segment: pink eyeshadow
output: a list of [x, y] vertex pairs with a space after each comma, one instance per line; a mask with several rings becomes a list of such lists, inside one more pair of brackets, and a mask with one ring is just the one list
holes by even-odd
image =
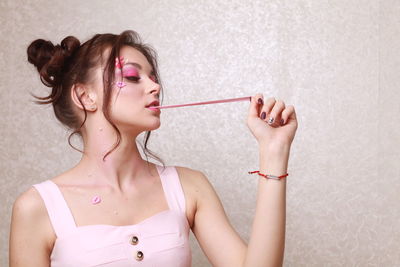
[[131, 76], [137, 76], [135, 77], [139, 76], [139, 71], [138, 73], [137, 69], [133, 68], [127, 68], [129, 69], [124, 69], [123, 71], [124, 77]]

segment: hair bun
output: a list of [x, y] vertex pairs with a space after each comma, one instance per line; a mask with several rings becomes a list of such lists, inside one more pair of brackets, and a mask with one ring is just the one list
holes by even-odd
[[41, 68], [49, 61], [54, 53], [54, 46], [50, 41], [46, 41], [42, 39], [37, 39], [30, 44], [27, 51], [28, 57], [28, 61], [35, 66], [38, 70], [40, 73]]
[[78, 39], [72, 36], [68, 36], [62, 40], [61, 45], [54, 46], [52, 42], [41, 39], [38, 39], [32, 42], [27, 49], [28, 61], [36, 67], [40, 75], [41, 80], [46, 86], [53, 87], [62, 82], [62, 75], [64, 66], [67, 61], [80, 46], [80, 43]]
[[69, 37], [64, 38], [61, 43], [61, 46], [63, 50], [65, 57], [70, 57], [80, 46], [80, 41], [76, 38], [72, 36], [67, 36]]

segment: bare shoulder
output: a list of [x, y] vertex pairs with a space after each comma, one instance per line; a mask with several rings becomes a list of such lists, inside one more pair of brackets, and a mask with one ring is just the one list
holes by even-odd
[[185, 167], [176, 167], [178, 173], [180, 177], [182, 185], [185, 187], [194, 192], [191, 193], [200, 193], [205, 190], [209, 190], [212, 189], [212, 186], [205, 174], [203, 172]]
[[214, 188], [210, 182], [207, 177], [203, 172], [184, 167], [177, 167], [178, 174], [179, 174], [184, 191], [186, 191], [194, 203], [195, 205], [195, 214], [198, 209], [202, 203], [206, 202], [207, 199], [213, 202], [220, 202], [219, 198]]
[[[39, 266], [48, 265], [49, 257], [51, 251], [54, 244], [55, 237], [47, 212], [44, 202], [38, 192], [32, 187], [19, 196], [14, 203], [12, 212], [10, 238], [10, 266]], [[35, 247], [31, 245], [35, 243]]]
[[194, 182], [198, 182], [198, 180], [202, 180], [207, 179], [205, 175], [200, 171], [185, 167], [179, 166], [176, 167], [176, 168], [180, 176], [186, 179], [190, 180]]
[[34, 220], [38, 219], [47, 214], [47, 212], [43, 201], [37, 190], [33, 186], [28, 189], [20, 195], [18, 197], [14, 203], [13, 208], [13, 217], [17, 217], [23, 219]]
[[50, 237], [54, 235], [50, 221], [45, 204], [38, 191], [34, 187], [30, 187], [29, 189], [24, 192], [15, 200], [12, 211], [12, 215], [11, 226], [15, 228], [16, 227], [20, 229], [22, 228], [28, 230], [36, 229], [34, 230], [37, 232], [43, 229], [42, 234], [46, 234], [47, 237]]

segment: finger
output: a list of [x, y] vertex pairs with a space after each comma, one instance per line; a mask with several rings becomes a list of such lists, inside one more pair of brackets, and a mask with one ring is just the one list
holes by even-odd
[[260, 118], [265, 121], [266, 121], [267, 116], [270, 112], [275, 104], [276, 101], [275, 98], [271, 97], [272, 98], [269, 98], [265, 101], [263, 106], [259, 113]]
[[276, 99], [273, 97], [271, 97], [266, 100], [264, 105], [260, 113], [260, 118], [265, 121], [268, 117], [268, 116], [272, 110], [276, 102]]
[[282, 120], [283, 120], [281, 124], [283, 124], [282, 125], [287, 123], [289, 119], [297, 120], [296, 114], [295, 111], [294, 106], [290, 105], [285, 108], [285, 109], [282, 113]]
[[276, 126], [280, 125], [281, 115], [282, 112], [285, 108], [285, 103], [281, 100], [277, 100], [276, 102], [266, 119], [267, 119], [268, 124], [272, 126]]
[[261, 94], [257, 94], [251, 98], [251, 102], [249, 108], [249, 116], [254, 117], [258, 117], [258, 113], [259, 114], [261, 109], [263, 105], [263, 95]]

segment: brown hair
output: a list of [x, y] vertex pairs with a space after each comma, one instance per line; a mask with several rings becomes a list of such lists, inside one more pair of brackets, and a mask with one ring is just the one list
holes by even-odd
[[[102, 110], [106, 118], [115, 130], [117, 134], [117, 139], [110, 151], [104, 155], [103, 160], [113, 151], [117, 148], [121, 140], [121, 136], [120, 132], [114, 123], [110, 120], [109, 107], [111, 96], [111, 90], [114, 80], [115, 62], [115, 58], [119, 58], [120, 49], [124, 46], [129, 46], [135, 48], [145, 56], [153, 70], [156, 81], [161, 85], [158, 68], [156, 51], [147, 44], [142, 43], [139, 35], [133, 31], [124, 31], [120, 35], [110, 34], [96, 34], [89, 40], [82, 44], [77, 38], [70, 36], [63, 39], [60, 45], [53, 45], [53, 43], [42, 39], [38, 39], [32, 42], [27, 49], [28, 61], [36, 67], [39, 73], [42, 83], [47, 86], [52, 88], [51, 92], [48, 96], [42, 97], [32, 95], [38, 100], [34, 101], [39, 104], [52, 104], [56, 116], [58, 120], [72, 130], [67, 142], [75, 149], [81, 152], [83, 152], [71, 145], [71, 138], [75, 133], [82, 137], [81, 129], [85, 122], [87, 117], [87, 112], [80, 98], [79, 100], [84, 109], [84, 118], [82, 122], [74, 111], [70, 91], [73, 85], [80, 83], [85, 84], [91, 81], [93, 71], [100, 63], [105, 63], [105, 68], [103, 73], [104, 95]], [[162, 163], [162, 160], [147, 148], [147, 146], [151, 131], [147, 131], [144, 137], [144, 145], [142, 148], [147, 160], [149, 155]], [[103, 55], [107, 49], [110, 49], [108, 57], [104, 62]]]

